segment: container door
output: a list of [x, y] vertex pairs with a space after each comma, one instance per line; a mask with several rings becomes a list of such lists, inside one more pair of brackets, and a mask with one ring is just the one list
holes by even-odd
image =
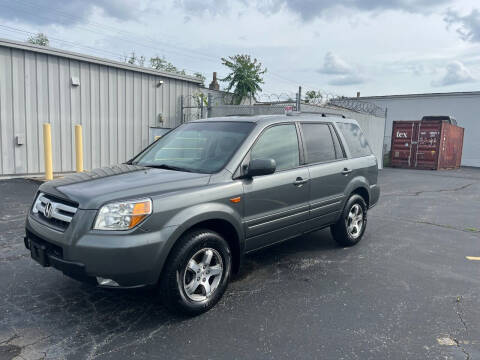
[[392, 161], [392, 166], [397, 167], [409, 168], [415, 166], [416, 151], [418, 122], [410, 121], [399, 121], [394, 123], [392, 137], [391, 157]]
[[437, 167], [439, 152], [439, 147], [441, 136], [441, 131], [442, 123], [435, 121], [426, 121], [417, 123], [416, 134], [417, 139], [414, 142], [414, 151], [411, 151], [414, 155], [413, 167], [421, 169], [436, 169]]

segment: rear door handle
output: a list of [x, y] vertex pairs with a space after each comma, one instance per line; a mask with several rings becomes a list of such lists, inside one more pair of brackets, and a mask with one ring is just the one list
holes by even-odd
[[297, 177], [295, 182], [293, 183], [294, 185], [299, 187], [303, 185], [308, 182], [308, 179], [304, 179], [300, 177]]
[[352, 171], [351, 169], [345, 168], [344, 168], [341, 173], [344, 175], [347, 175], [351, 173]]

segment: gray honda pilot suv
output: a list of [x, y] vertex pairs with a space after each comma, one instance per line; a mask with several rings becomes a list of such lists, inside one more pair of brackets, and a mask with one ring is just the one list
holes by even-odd
[[352, 246], [361, 240], [367, 226], [367, 210], [377, 203], [380, 191], [377, 182], [377, 161], [356, 121], [339, 117], [322, 116], [318, 114], [299, 114], [295, 116], [269, 116], [217, 118], [186, 123], [169, 132], [125, 164], [67, 176], [41, 185], [27, 218], [25, 244], [34, 260], [44, 266], [51, 266], [73, 278], [111, 288], [132, 288], [157, 285], [162, 298], [169, 309], [191, 314], [198, 314], [212, 308], [224, 294], [231, 275], [239, 269], [243, 254], [329, 226], [334, 239], [343, 246]]

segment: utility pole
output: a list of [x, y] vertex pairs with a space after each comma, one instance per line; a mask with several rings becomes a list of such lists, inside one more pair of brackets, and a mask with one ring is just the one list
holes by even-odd
[[297, 107], [296, 111], [299, 112], [301, 111], [301, 94], [302, 88], [303, 87], [299, 86], [297, 97], [297, 102], [296, 107]]

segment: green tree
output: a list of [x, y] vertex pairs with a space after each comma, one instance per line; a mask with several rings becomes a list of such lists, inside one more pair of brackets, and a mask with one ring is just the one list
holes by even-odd
[[319, 103], [322, 101], [323, 97], [320, 91], [310, 90], [305, 93], [305, 102], [310, 103], [318, 104]]
[[229, 68], [231, 72], [224, 78], [219, 80], [228, 83], [226, 90], [228, 92], [233, 91], [232, 103], [240, 104], [245, 98], [255, 98], [255, 95], [262, 90], [260, 84], [264, 84], [263, 77], [267, 70], [257, 59], [251, 59], [250, 55], [240, 55], [230, 56], [227, 58], [222, 58], [222, 64]]
[[158, 55], [155, 57], [150, 58], [150, 66], [154, 69], [161, 71], [163, 71], [175, 73], [179, 74], [184, 75], [186, 74], [185, 70], [181, 70], [179, 69], [170, 62], [165, 59], [165, 57], [159, 57]]
[[129, 64], [141, 66], [143, 67], [145, 62], [145, 57], [143, 56], [138, 57], [135, 52], [136, 51], [132, 51], [130, 55], [125, 57], [124, 61]]
[[36, 35], [32, 36], [30, 36], [27, 40], [27, 42], [31, 43], [31, 44], [43, 46], [48, 46], [49, 44], [49, 40], [47, 36], [45, 34], [41, 33], [37, 33]]
[[206, 77], [201, 73], [200, 72], [196, 72], [192, 75], [197, 78], [201, 80], [202, 81], [201, 85], [204, 86], [205, 86]]

